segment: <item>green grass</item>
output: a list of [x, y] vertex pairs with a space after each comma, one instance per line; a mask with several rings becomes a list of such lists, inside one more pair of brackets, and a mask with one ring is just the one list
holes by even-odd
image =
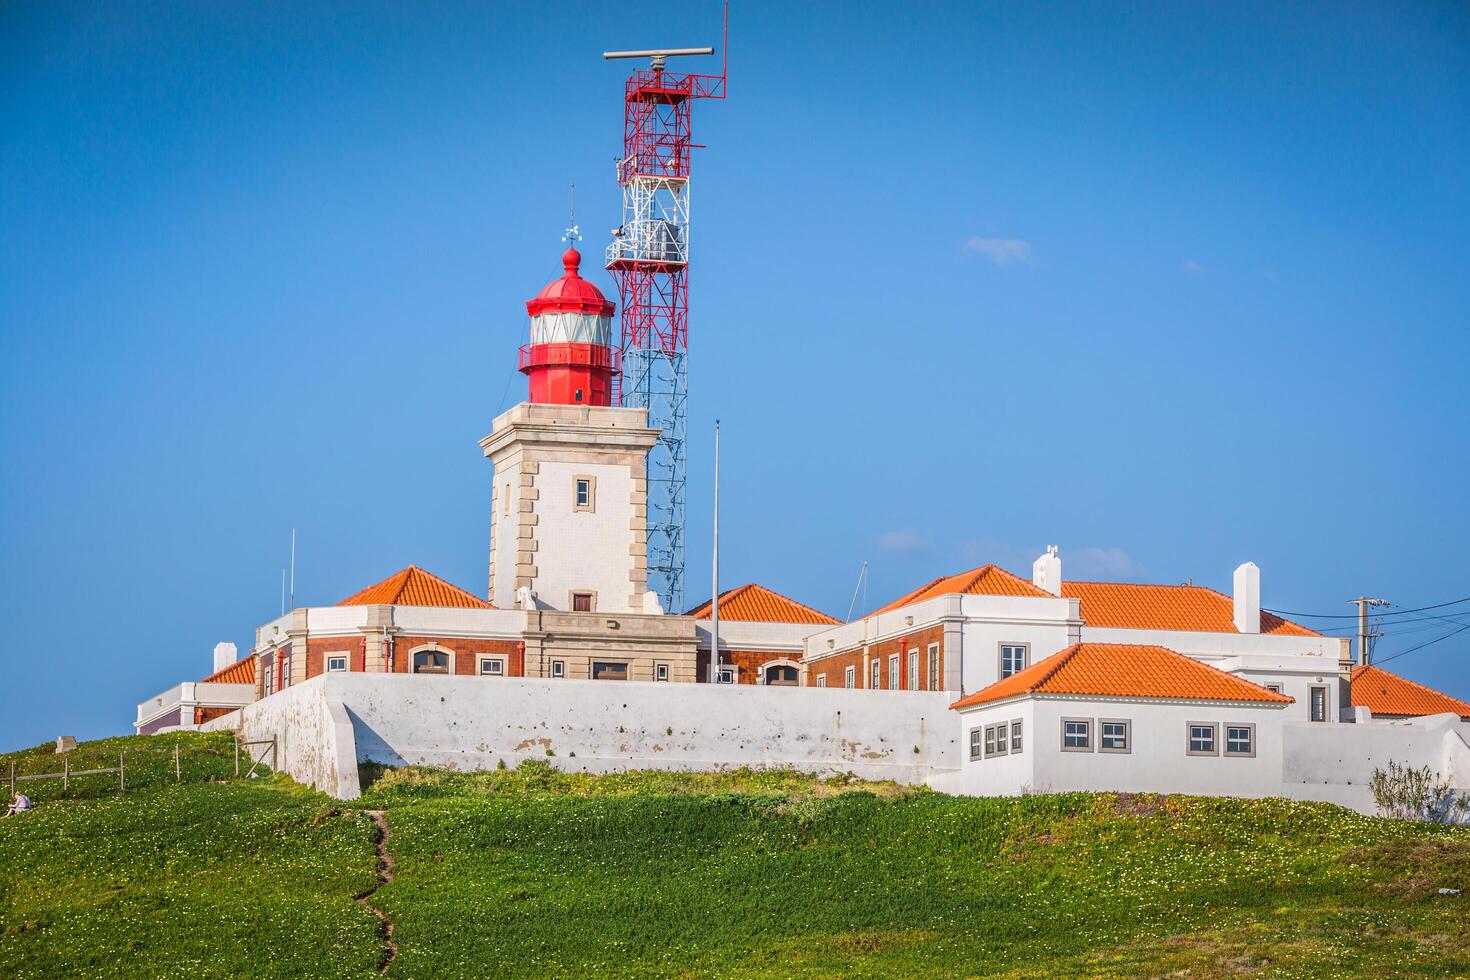
[[210, 782], [209, 752], [234, 769], [228, 744], [201, 743], [198, 781], [172, 786], [172, 764], [154, 786], [123, 794], [44, 802], [24, 818], [0, 821], [0, 976], [369, 976], [384, 951], [376, 920], [352, 897], [374, 886], [373, 834], [364, 809], [386, 810], [398, 876], [370, 899], [393, 917], [399, 949], [393, 976], [730, 976], [1095, 975], [1440, 976], [1470, 971], [1470, 896], [1439, 896], [1439, 887], [1470, 889], [1470, 831], [1369, 819], [1323, 804], [1073, 794], [997, 800], [959, 799], [894, 786], [775, 773], [564, 775], [541, 763], [492, 773], [371, 772], [364, 800], [346, 807], [277, 778]]

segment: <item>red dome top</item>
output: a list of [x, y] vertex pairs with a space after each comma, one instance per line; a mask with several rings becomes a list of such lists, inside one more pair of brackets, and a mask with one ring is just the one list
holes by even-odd
[[533, 316], [548, 312], [569, 312], [588, 313], [609, 317], [613, 315], [615, 307], [594, 284], [580, 276], [578, 270], [582, 255], [574, 248], [569, 248], [563, 255], [564, 275], [546, 285], [535, 298], [527, 302], [528, 313]]

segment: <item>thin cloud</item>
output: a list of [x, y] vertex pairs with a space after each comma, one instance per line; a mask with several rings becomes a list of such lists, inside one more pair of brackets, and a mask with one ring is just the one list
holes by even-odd
[[1029, 264], [1032, 258], [1032, 245], [1024, 240], [1016, 239], [971, 237], [964, 244], [964, 250], [982, 255], [999, 267], [1007, 267], [1018, 264]]
[[1185, 272], [1195, 276], [1201, 274], [1206, 271], [1204, 266], [1193, 258], [1184, 260], [1182, 267]]
[[906, 529], [896, 529], [879, 534], [876, 545], [880, 551], [887, 554], [906, 557], [924, 557], [933, 553], [933, 544], [929, 538], [914, 531]]

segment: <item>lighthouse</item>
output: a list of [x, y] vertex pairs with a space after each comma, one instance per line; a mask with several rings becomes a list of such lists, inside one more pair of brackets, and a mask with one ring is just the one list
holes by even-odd
[[535, 404], [584, 405], [604, 408], [612, 404], [613, 379], [619, 372], [619, 355], [612, 342], [612, 319], [615, 307], [594, 284], [579, 275], [581, 254], [572, 246], [562, 256], [564, 274], [551, 282], [526, 304], [530, 319], [530, 342], [520, 349], [518, 369], [529, 377], [529, 402]]

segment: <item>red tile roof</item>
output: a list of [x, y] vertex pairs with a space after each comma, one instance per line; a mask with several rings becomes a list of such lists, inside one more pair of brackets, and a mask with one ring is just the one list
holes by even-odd
[[[1062, 596], [1081, 600], [1081, 615], [1085, 625], [1094, 627], [1217, 632], [1235, 632], [1233, 598], [1215, 590], [1200, 586], [1063, 581]], [[1319, 633], [1265, 611], [1261, 612], [1261, 634], [1315, 636]]]
[[336, 604], [340, 606], [387, 604], [391, 605], [494, 609], [490, 603], [415, 566], [411, 565], [386, 579], [368, 587]]
[[1124, 644], [1077, 643], [1015, 674], [951, 704], [956, 709], [988, 703], [1023, 694], [1056, 694], [1224, 701], [1281, 704], [1295, 700], [1161, 646]]
[[1351, 674], [1350, 706], [1370, 708], [1374, 715], [1397, 716], [1421, 716], [1444, 713], [1452, 713], [1470, 721], [1470, 703], [1442, 693], [1377, 667], [1369, 665], [1354, 668]]
[[199, 683], [230, 683], [253, 684], [256, 678], [256, 666], [257, 656], [252, 654], [244, 659], [237, 661], [202, 679]]
[[1052, 598], [1051, 594], [1037, 587], [1030, 582], [993, 564], [986, 565], [958, 574], [938, 578], [875, 610], [870, 615], [886, 612], [938, 596], [952, 594], [972, 594]]
[[[837, 625], [842, 621], [755, 583], [751, 583], [723, 592], [720, 597], [719, 614], [722, 620], [823, 625]], [[697, 619], [711, 619], [712, 603], [707, 601], [686, 613]]]

